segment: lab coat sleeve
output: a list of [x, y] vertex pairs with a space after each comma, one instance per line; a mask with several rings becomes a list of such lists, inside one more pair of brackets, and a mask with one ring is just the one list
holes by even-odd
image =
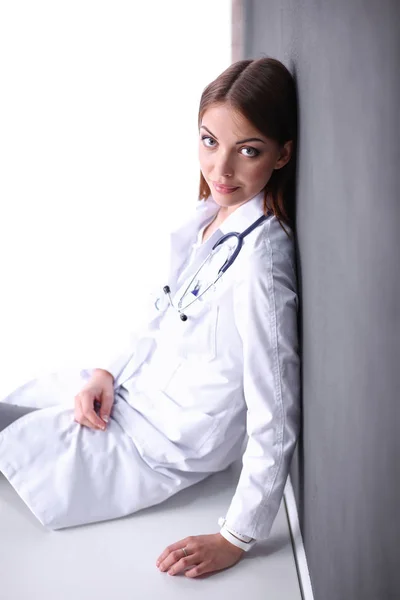
[[90, 368], [82, 369], [80, 374], [86, 378], [90, 377], [95, 369], [102, 369], [108, 371], [114, 377], [114, 389], [116, 389], [122, 382], [128, 378], [130, 371], [134, 371], [137, 367], [146, 357], [154, 338], [154, 332], [158, 329], [161, 313], [155, 309], [155, 300], [161, 295], [159, 286], [148, 293], [147, 309], [143, 315], [142, 320], [144, 325], [129, 329], [125, 332], [118, 335], [98, 352], [93, 366]]
[[[162, 232], [158, 232], [157, 239], [161, 247], [166, 249], [160, 254], [160, 258], [151, 270], [151, 276], [147, 277], [146, 284], [140, 283], [137, 294], [144, 294], [144, 302], [140, 300], [138, 304], [140, 312], [139, 324], [133, 327], [127, 323], [126, 331], [117, 333], [113, 339], [106, 342], [107, 344], [100, 348], [90, 363], [90, 368], [82, 369], [81, 374], [87, 378], [93, 373], [94, 369], [103, 369], [111, 373], [114, 378], [114, 388], [118, 387], [127, 376], [134, 366], [143, 360], [144, 350], [148, 349], [155, 332], [159, 326], [161, 314], [155, 307], [156, 300], [163, 294], [160, 283], [168, 280], [168, 272], [170, 252], [170, 240], [171, 232], [169, 228]], [[137, 310], [133, 302], [132, 310]]]
[[[96, 363], [95, 369], [101, 369], [108, 371], [114, 377], [114, 387], [116, 387], [116, 383], [124, 369], [127, 365], [134, 355], [137, 342], [137, 332], [132, 331], [127, 333], [122, 343], [116, 348], [116, 343], [112, 344], [113, 348], [108, 347], [107, 350], [101, 358], [100, 357]], [[94, 370], [94, 369], [90, 369], [91, 374]]]
[[226, 524], [229, 530], [258, 540], [267, 538], [279, 508], [299, 430], [300, 414], [299, 398], [300, 390], [297, 314], [297, 287], [292, 242], [280, 243], [277, 250], [268, 234], [263, 240], [263, 244], [250, 259], [250, 264], [243, 279], [238, 283], [234, 293], [235, 320], [243, 345], [243, 378], [244, 394], [247, 407], [247, 426], [248, 441], [243, 457], [243, 465], [237, 488], [226, 516]]
[[114, 388], [118, 387], [146, 358], [149, 353], [154, 342], [154, 334], [159, 327], [164, 311], [159, 311], [155, 308], [156, 300], [164, 295], [160, 281], [164, 284], [169, 280], [172, 248], [171, 241], [172, 235], [179, 239], [180, 233], [185, 232], [187, 227], [193, 228], [193, 222], [197, 223], [199, 216], [207, 210], [207, 204], [203, 201], [196, 203], [194, 216], [186, 210], [178, 222], [172, 227], [165, 226], [159, 234], [161, 248], [165, 245], [165, 251], [163, 250], [157, 263], [157, 268], [153, 269], [152, 282], [147, 295], [146, 309], [140, 320], [144, 325], [130, 331], [108, 347], [99, 352], [99, 358], [91, 368], [82, 370], [81, 374], [87, 378], [93, 373], [94, 368], [103, 369], [112, 374], [114, 378]]

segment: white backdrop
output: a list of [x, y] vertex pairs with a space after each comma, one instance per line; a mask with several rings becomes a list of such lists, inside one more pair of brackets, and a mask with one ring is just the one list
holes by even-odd
[[164, 258], [165, 231], [196, 205], [199, 177], [197, 154], [197, 112], [202, 88], [230, 64], [231, 30], [230, 0], [183, 0], [150, 2], [75, 0], [66, 2], [16, 0], [0, 3], [0, 246], [1, 266], [0, 315], [0, 398], [22, 382], [38, 374], [66, 366], [89, 366], [100, 352], [117, 340], [128, 327], [139, 324], [149, 286]]

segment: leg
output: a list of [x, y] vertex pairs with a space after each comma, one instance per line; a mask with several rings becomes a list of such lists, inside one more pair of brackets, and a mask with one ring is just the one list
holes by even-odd
[[0, 396], [0, 402], [15, 405], [34, 408], [44, 408], [52, 406], [61, 405], [69, 407], [73, 407], [74, 403], [74, 397], [80, 390], [90, 377], [88, 373], [83, 374], [78, 369], [66, 368], [60, 370], [48, 373], [44, 373], [39, 376], [24, 383], [12, 391], [8, 396], [4, 398]]
[[30, 412], [0, 432], [0, 470], [22, 499], [42, 524], [51, 529], [58, 529], [118, 518], [159, 503], [193, 483], [191, 475], [173, 471], [158, 472], [150, 467], [142, 458], [133, 440], [124, 430], [129, 424], [131, 408], [127, 406], [123, 414], [117, 407], [122, 402], [117, 398], [109, 424], [104, 432], [90, 429], [74, 422], [73, 410], [58, 405]]
[[9, 425], [24, 415], [37, 409], [24, 406], [14, 405], [9, 404], [0, 402], [0, 432], [5, 429]]

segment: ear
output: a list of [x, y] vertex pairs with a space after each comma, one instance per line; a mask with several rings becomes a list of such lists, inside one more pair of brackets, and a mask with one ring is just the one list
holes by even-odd
[[279, 169], [286, 165], [289, 161], [291, 157], [293, 148], [293, 141], [292, 140], [285, 142], [285, 144], [280, 149], [279, 157], [278, 158], [275, 164], [274, 170], [275, 169]]

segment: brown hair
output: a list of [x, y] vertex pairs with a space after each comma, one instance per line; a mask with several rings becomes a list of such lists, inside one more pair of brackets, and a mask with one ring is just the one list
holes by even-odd
[[[227, 102], [233, 109], [238, 111], [264, 135], [276, 141], [282, 146], [286, 141], [293, 140], [292, 155], [287, 164], [273, 172], [264, 189], [264, 214], [270, 208], [285, 231], [282, 221], [293, 228], [292, 217], [289, 213], [289, 202], [294, 200], [295, 161], [297, 142], [297, 101], [294, 79], [286, 67], [278, 60], [268, 57], [258, 59], [237, 61], [230, 66], [204, 89], [200, 102], [198, 120], [199, 128], [204, 112], [213, 104]], [[211, 194], [210, 189], [201, 172], [200, 179], [199, 199], [205, 199]]]

